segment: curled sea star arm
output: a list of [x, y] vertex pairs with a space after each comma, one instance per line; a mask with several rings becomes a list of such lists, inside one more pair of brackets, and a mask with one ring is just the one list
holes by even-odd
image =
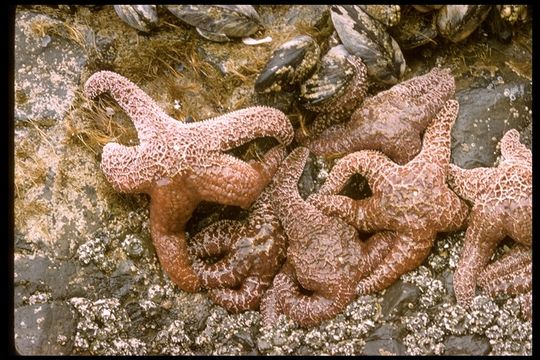
[[232, 235], [242, 232], [242, 225], [240, 222], [231, 220], [224, 220], [213, 223], [191, 238], [191, 244], [190, 249], [193, 255], [200, 258], [205, 258], [219, 256], [224, 254], [231, 250], [230, 249], [232, 244]]
[[389, 286], [403, 274], [419, 266], [428, 255], [432, 245], [433, 234], [419, 238], [418, 234], [413, 233], [409, 235], [403, 234], [396, 234], [394, 243], [380, 266], [376, 267], [368, 277], [361, 279], [357, 287], [358, 294], [367, 294], [381, 290]]
[[249, 275], [252, 263], [250, 259], [237, 253], [233, 253], [212, 264], [208, 264], [198, 259], [194, 259], [193, 267], [198, 276], [203, 286], [207, 288], [226, 287], [236, 287], [245, 277]]
[[259, 137], [274, 137], [282, 144], [288, 144], [292, 141], [294, 134], [293, 128], [287, 116], [279, 110], [274, 108], [263, 106], [256, 106], [234, 111], [217, 117], [194, 123], [186, 124], [184, 126], [198, 129], [202, 134], [214, 134], [214, 138], [208, 140], [214, 143], [214, 148], [222, 151], [226, 151]]
[[225, 308], [229, 311], [235, 313], [241, 312], [247, 310], [256, 310], [259, 306], [264, 289], [270, 284], [264, 283], [257, 276], [248, 276], [242, 283], [238, 289], [224, 288], [218, 288], [209, 290], [209, 296], [215, 303]]
[[272, 285], [266, 291], [262, 297], [260, 304], [260, 311], [262, 319], [263, 326], [267, 326], [275, 324], [280, 314], [284, 313], [283, 312], [277, 297], [277, 293]]
[[147, 191], [152, 179], [150, 176], [141, 177], [148, 174], [144, 174], [136, 170], [140, 168], [140, 157], [139, 146], [128, 147], [117, 143], [109, 143], [104, 146], [102, 154], [101, 168], [106, 178], [111, 184], [115, 190], [128, 193], [135, 193]]
[[532, 262], [530, 262], [513, 272], [502, 275], [486, 283], [481, 284], [479, 280], [479, 286], [489, 293], [492, 296], [498, 293], [502, 293], [510, 295], [526, 293], [532, 289]]
[[309, 202], [320, 210], [325, 214], [329, 216], [336, 216], [361, 231], [369, 232], [375, 230], [379, 230], [381, 224], [377, 221], [381, 219], [372, 215], [371, 209], [373, 209], [377, 201], [377, 197], [372, 197], [365, 199], [355, 200], [343, 195], [328, 195], [312, 194], [308, 199]]
[[[246, 256], [238, 252], [232, 252], [232, 239], [237, 236], [241, 238], [248, 235], [246, 229], [240, 222], [224, 220], [211, 225], [193, 237], [193, 245], [191, 249], [196, 256], [193, 262], [193, 267], [199, 278], [203, 286], [210, 288], [225, 286], [230, 287], [237, 286], [243, 278], [248, 275], [251, 267], [251, 260]], [[211, 264], [206, 263], [199, 258], [216, 257], [224, 254], [224, 257]]]
[[527, 149], [520, 141], [520, 135], [518, 131], [513, 128], [505, 133], [500, 143], [501, 149], [501, 153], [504, 159], [511, 161], [513, 160], [518, 161], [524, 161], [530, 163], [532, 162], [532, 154], [531, 150]]
[[501, 258], [487, 265], [485, 269], [478, 275], [478, 285], [492, 294], [499, 292], [508, 293], [522, 293], [531, 289], [532, 285], [532, 252], [530, 248], [518, 245], [512, 249]]
[[426, 130], [424, 136], [422, 149], [419, 154], [414, 160], [418, 162], [424, 162], [428, 161], [438, 165], [446, 169], [449, 163], [451, 154], [450, 139], [450, 131], [459, 111], [459, 103], [454, 100], [448, 100], [434, 118], [431, 124]]
[[396, 166], [383, 154], [377, 151], [369, 150], [364, 150], [349, 154], [337, 161], [318, 193], [321, 194], [336, 194], [343, 189], [350, 177], [357, 173], [365, 176], [372, 191], [375, 191], [379, 183], [385, 181], [384, 176], [388, 171]]
[[267, 153], [263, 162], [255, 162], [251, 165], [234, 157], [227, 154], [212, 154], [213, 158], [212, 165], [199, 168], [194, 166], [193, 172], [189, 175], [188, 179], [193, 188], [196, 188], [201, 198], [211, 201], [229, 205], [234, 205], [246, 208], [259, 196], [265, 186], [269, 183], [271, 176], [277, 168], [280, 158], [276, 155], [283, 150], [279, 148], [274, 148]]
[[398, 236], [395, 232], [389, 231], [380, 231], [371, 236], [368, 240], [362, 243], [362, 251], [363, 257], [361, 263], [360, 275], [365, 275], [372, 272], [374, 269], [382, 264], [386, 256], [390, 250], [398, 240]]
[[192, 267], [191, 259], [186, 242], [184, 227], [184, 221], [190, 217], [186, 214], [191, 214], [195, 207], [185, 204], [195, 204], [189, 199], [190, 194], [186, 192], [175, 189], [174, 183], [155, 188], [151, 191], [150, 214], [150, 230], [156, 252], [164, 270], [175, 283], [182, 289], [189, 292], [197, 292], [200, 288], [200, 282]]
[[162, 111], [155, 101], [130, 80], [116, 73], [109, 71], [99, 71], [91, 76], [85, 84], [84, 89], [85, 96], [92, 99], [105, 92], [109, 92], [112, 96], [132, 120], [137, 130], [139, 141], [142, 143], [158, 134], [168, 121], [177, 122]]
[[289, 317], [293, 319], [301, 326], [306, 327], [315, 326], [325, 319], [329, 319], [333, 317], [342, 310], [345, 305], [354, 297], [354, 292], [352, 288], [348, 293], [340, 292], [341, 295], [337, 297], [326, 297], [324, 292], [318, 292], [308, 295], [303, 294], [300, 287], [291, 273], [284, 271], [277, 274], [272, 285], [277, 293], [278, 300], [284, 313]]
[[470, 218], [469, 225], [465, 235], [464, 244], [456, 271], [454, 273], [453, 284], [457, 302], [465, 306], [469, 305], [475, 294], [478, 274], [481, 268], [485, 266], [498, 243], [505, 236], [500, 227], [493, 223], [492, 219], [484, 214], [473, 211]]
[[478, 194], [488, 187], [489, 179], [493, 179], [497, 173], [497, 168], [488, 168], [482, 167], [471, 169], [463, 169], [453, 164], [449, 164], [449, 168], [447, 181], [452, 190], [464, 199], [472, 202], [477, 198]]

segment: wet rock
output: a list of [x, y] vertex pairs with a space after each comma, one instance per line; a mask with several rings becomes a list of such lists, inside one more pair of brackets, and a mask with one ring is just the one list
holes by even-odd
[[442, 279], [443, 284], [446, 290], [447, 296], [452, 297], [450, 298], [455, 298], [455, 296], [453, 284], [453, 271], [447, 270], [445, 271], [444, 271], [441, 277]]
[[367, 341], [363, 351], [362, 355], [405, 355], [405, 349], [404, 345], [400, 342], [394, 339], [385, 339], [383, 340], [377, 340]]
[[16, 55], [14, 64], [15, 84], [15, 110], [14, 115], [16, 121], [29, 120], [37, 120], [44, 121], [48, 120], [59, 121], [64, 117], [74, 98], [78, 85], [81, 72], [87, 60], [84, 50], [75, 42], [59, 36], [49, 29], [60, 28], [66, 25], [48, 16], [19, 10], [16, 14], [15, 40], [14, 42]]
[[460, 167], [468, 169], [479, 167], [492, 167], [500, 152], [496, 147], [504, 133], [511, 128], [521, 129], [531, 123], [531, 88], [528, 82], [516, 81], [499, 84], [489, 84], [485, 87], [467, 88], [455, 93], [460, 105], [460, 110], [452, 131], [452, 162]]
[[466, 336], [449, 336], [445, 343], [445, 350], [444, 355], [487, 355], [491, 349], [488, 339], [475, 335], [468, 335]]
[[409, 303], [414, 303], [420, 294], [420, 290], [417, 286], [403, 282], [401, 279], [397, 281], [387, 289], [383, 299], [382, 308], [382, 313], [385, 319], [391, 319], [400, 316], [408, 307]]
[[76, 323], [73, 315], [68, 305], [61, 302], [52, 302], [54, 303], [27, 305], [14, 309], [15, 341], [15, 347], [20, 354], [29, 355], [64, 355], [71, 354]]
[[402, 338], [403, 328], [392, 324], [384, 324], [373, 331], [366, 339], [366, 343], [362, 355], [401, 355], [405, 354], [405, 347], [399, 339]]
[[15, 260], [15, 306], [21, 305], [27, 301], [31, 296], [37, 292], [49, 292], [52, 299], [65, 299], [80, 293], [80, 287], [71, 283], [76, 275], [77, 269], [76, 265], [69, 260], [56, 264], [50, 258], [43, 256], [18, 256]]

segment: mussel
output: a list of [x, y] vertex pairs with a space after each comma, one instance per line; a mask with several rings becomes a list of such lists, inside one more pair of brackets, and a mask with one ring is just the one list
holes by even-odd
[[396, 84], [402, 76], [405, 70], [406, 66], [405, 60], [397, 42], [390, 36], [383, 25], [369, 16], [357, 5], [333, 5], [331, 8], [331, 15], [333, 23], [341, 41], [345, 47], [350, 53], [359, 57], [366, 65], [368, 69], [368, 74], [372, 80], [391, 85]]
[[436, 22], [438, 30], [440, 34], [451, 41], [456, 43], [461, 41], [468, 37], [484, 20], [487, 16], [492, 7], [489, 5], [447, 5], [437, 12]]
[[165, 7], [179, 19], [195, 27], [200, 35], [210, 40], [220, 42], [229, 41], [231, 37], [246, 37], [251, 35], [257, 31], [262, 27], [260, 18], [254, 7], [250, 5], [166, 5]]
[[273, 52], [268, 61], [255, 82], [255, 90], [259, 93], [277, 92], [284, 90], [288, 90], [298, 85], [307, 78], [315, 71], [320, 59], [320, 50], [319, 46], [314, 39], [307, 35], [300, 35], [282, 44]]
[[154, 28], [155, 28], [158, 22], [158, 18], [156, 5], [114, 5], [114, 9], [118, 16], [125, 22], [132, 27], [144, 32], [148, 32]]
[[362, 102], [367, 92], [368, 87], [367, 74], [367, 68], [359, 58], [349, 53], [342, 44], [332, 47], [323, 57], [318, 71], [301, 85], [300, 100], [304, 107], [318, 114], [309, 129], [310, 136], [315, 136], [329, 126], [347, 120], [353, 112]]

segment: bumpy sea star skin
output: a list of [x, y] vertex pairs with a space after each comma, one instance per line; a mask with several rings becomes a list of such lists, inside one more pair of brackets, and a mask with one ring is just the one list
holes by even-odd
[[274, 279], [271, 289], [266, 293], [261, 304], [261, 310], [264, 324], [268, 324], [275, 320], [280, 313], [284, 313], [303, 327], [315, 326], [325, 319], [332, 318], [346, 307], [355, 297], [355, 287], [359, 277], [376, 265], [384, 256], [394, 238], [391, 233], [382, 232], [365, 243], [361, 242], [355, 229], [340, 219], [327, 216], [302, 199], [298, 193], [297, 184], [305, 164], [309, 151], [305, 148], [297, 148], [290, 154], [277, 171], [274, 180], [280, 185], [275, 187], [271, 193], [272, 204], [284, 228], [289, 240], [286, 263]]
[[479, 272], [477, 285], [493, 297], [499, 294], [513, 295], [526, 293], [521, 305], [523, 314], [525, 318], [532, 319], [532, 305], [531, 301], [532, 293], [532, 252], [530, 247], [517, 245], [501, 258], [487, 265], [485, 269]]
[[[210, 289], [209, 294], [213, 301], [233, 313], [257, 309], [264, 291], [269, 287], [275, 274], [279, 271], [286, 257], [287, 238], [281, 225], [270, 203], [270, 193], [275, 183], [271, 182], [252, 206], [250, 216], [244, 221], [225, 220], [212, 224], [193, 237], [193, 245], [191, 249], [196, 257], [194, 263], [194, 268], [200, 279], [203, 286]], [[220, 256], [224, 257], [212, 264], [208, 264], [196, 259]]]
[[450, 166], [448, 182], [452, 189], [461, 197], [473, 203], [461, 257], [454, 275], [454, 287], [457, 300], [460, 304], [468, 305], [474, 295], [478, 275], [488, 262], [494, 250], [501, 240], [508, 236], [518, 243], [528, 246], [532, 245], [532, 155], [530, 150], [520, 143], [518, 130], [511, 129], [501, 139], [501, 161], [497, 167], [488, 168], [462, 169], [454, 165]]
[[[347, 85], [330, 99], [322, 103], [306, 104], [305, 107], [318, 113], [313, 122], [308, 128], [308, 133], [310, 137], [314, 137], [330, 126], [344, 121], [349, 119], [354, 110], [361, 104], [367, 92], [368, 84], [367, 68], [360, 58], [353, 55], [348, 55], [345, 60], [350, 64], [350, 71], [354, 72], [353, 77]], [[303, 130], [298, 130], [295, 136], [297, 141], [302, 142], [306, 137]], [[332, 84], [323, 83], [318, 84], [323, 92]]]
[[284, 149], [279, 146], [272, 149], [265, 155], [262, 163], [254, 162], [246, 163], [223, 152], [259, 137], [273, 136], [282, 144], [291, 143], [293, 136], [293, 129], [287, 117], [278, 110], [266, 107], [255, 107], [239, 110], [211, 119], [194, 123], [182, 123], [166, 115], [154, 101], [137, 86], [121, 75], [108, 71], [101, 71], [92, 75], [85, 84], [84, 93], [90, 99], [108, 91], [131, 118], [138, 133], [139, 145], [130, 147], [115, 143], [106, 144], [103, 149], [101, 168], [107, 179], [117, 191], [133, 193], [141, 191], [150, 195], [150, 230], [157, 254], [165, 271], [178, 286], [186, 291], [197, 291], [201, 286], [192, 268], [185, 239], [184, 226], [199, 202], [203, 200], [248, 208], [267, 184], [285, 154]]
[[[468, 206], [446, 185], [446, 179], [450, 157], [450, 130], [458, 113], [459, 106], [456, 100], [448, 100], [425, 132], [422, 150], [415, 158], [405, 165], [394, 164], [388, 157], [377, 151], [365, 150], [350, 154], [337, 161], [318, 193], [311, 196], [310, 201], [330, 216], [337, 215], [361, 231], [368, 232], [384, 230], [396, 232], [396, 241], [383, 261], [370, 275], [359, 282], [358, 291], [362, 293], [368, 293], [384, 289], [395, 281], [402, 274], [419, 266], [427, 256], [432, 246], [435, 236], [439, 232], [455, 231], [462, 227], [468, 213]], [[366, 177], [373, 194], [370, 198], [356, 200], [337, 194], [354, 173], [359, 173]]]
[[302, 144], [318, 155], [327, 155], [349, 153], [365, 149], [380, 150], [398, 164], [404, 164], [417, 155], [421, 148], [421, 134], [429, 124], [431, 120], [453, 95], [455, 90], [455, 83], [449, 69], [434, 68], [428, 73], [405, 81], [364, 101], [362, 105], [352, 114], [351, 119], [347, 122], [333, 126], [325, 130], [317, 137], [305, 140]]

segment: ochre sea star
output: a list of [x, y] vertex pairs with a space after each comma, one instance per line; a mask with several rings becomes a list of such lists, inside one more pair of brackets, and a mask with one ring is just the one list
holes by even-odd
[[[359, 282], [358, 289], [359, 293], [368, 293], [384, 289], [395, 281], [400, 275], [419, 266], [429, 253], [437, 233], [457, 230], [462, 227], [468, 213], [467, 205], [447, 186], [446, 181], [450, 156], [450, 130], [458, 114], [459, 104], [454, 100], [448, 100], [425, 132], [421, 153], [405, 165], [394, 164], [388, 157], [377, 151], [365, 150], [350, 154], [337, 161], [317, 195], [313, 194], [310, 200], [328, 215], [339, 216], [359, 230], [367, 233], [385, 230], [395, 232], [396, 240], [385, 259], [370, 275]], [[373, 193], [369, 198], [357, 200], [341, 195], [337, 195], [354, 172], [365, 176]]]
[[453, 77], [448, 69], [434, 68], [427, 74], [413, 78], [398, 84], [389, 89], [365, 100], [361, 106], [353, 113], [349, 121], [330, 127], [314, 138], [305, 139], [302, 143], [317, 155], [345, 154], [364, 149], [380, 150], [397, 163], [404, 164], [417, 155], [421, 147], [421, 134], [429, 124], [431, 120], [453, 95], [455, 90], [455, 83]]
[[297, 148], [287, 158], [280, 167], [275, 176], [276, 186], [271, 193], [272, 204], [287, 234], [289, 243], [286, 263], [274, 279], [272, 286], [262, 299], [261, 308], [264, 323], [269, 324], [275, 321], [280, 313], [284, 313], [302, 326], [314, 326], [326, 319], [330, 319], [343, 310], [356, 296], [355, 289], [358, 279], [382, 260], [393, 239], [387, 232], [378, 233], [365, 243], [360, 241], [357, 231], [340, 219], [327, 216], [299, 196], [297, 185], [309, 152], [306, 148]]
[[85, 84], [84, 92], [89, 99], [108, 91], [131, 118], [138, 133], [139, 145], [130, 147], [115, 143], [106, 144], [103, 149], [101, 167], [107, 179], [117, 191], [134, 193], [141, 192], [150, 194], [150, 232], [160, 261], [165, 271], [180, 288], [187, 291], [197, 291], [201, 285], [192, 268], [185, 239], [184, 227], [198, 203], [203, 200], [248, 208], [270, 180], [284, 154], [284, 149], [279, 146], [272, 149], [266, 154], [262, 162], [244, 162], [224, 152], [258, 137], [273, 136], [282, 144], [291, 143], [293, 136], [293, 129], [288, 119], [281, 111], [266, 107], [252, 107], [236, 111], [208, 120], [192, 123], [182, 123], [166, 115], [154, 101], [137, 86], [123, 76], [109, 71], [101, 71], [92, 75]]
[[[454, 275], [454, 286], [456, 297], [459, 303], [469, 305], [475, 292], [478, 275], [487, 264], [494, 250], [501, 240], [508, 236], [518, 243], [530, 247], [532, 243], [532, 155], [530, 150], [520, 143], [518, 130], [512, 129], [504, 135], [500, 142], [502, 159], [497, 167], [487, 168], [462, 169], [454, 165], [450, 166], [449, 177], [448, 181], [452, 189], [459, 195], [473, 204], [466, 233], [461, 257]], [[521, 272], [514, 268], [512, 272], [507, 272], [508, 288], [512, 281], [521, 282], [527, 278], [527, 269]], [[495, 279], [497, 271], [491, 270], [486, 275], [483, 287], [490, 288], [488, 281], [501, 281]], [[515, 286], [523, 291], [529, 291], [532, 285], [529, 280], [528, 286]], [[493, 284], [493, 288], [503, 292], [509, 292]], [[526, 260], [524, 267], [530, 266]]]
[[[279, 185], [273, 181], [266, 188], [250, 209], [251, 213], [245, 221], [222, 220], [207, 227], [192, 238], [192, 249], [195, 256], [194, 267], [203, 285], [209, 289], [209, 295], [214, 302], [235, 313], [246, 310], [256, 310], [259, 306], [260, 300], [264, 292], [270, 285], [274, 276], [278, 272], [286, 257], [287, 238], [281, 225], [270, 203], [270, 194], [274, 186]], [[208, 264], [196, 259], [223, 256], [216, 263]]]

